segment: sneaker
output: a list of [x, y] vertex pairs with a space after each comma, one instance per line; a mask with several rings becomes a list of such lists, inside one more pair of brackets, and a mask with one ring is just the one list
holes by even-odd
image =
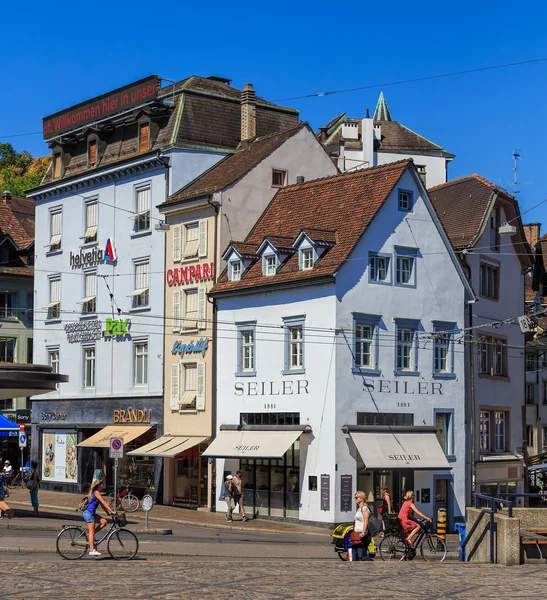
[[250, 519], [246, 516], [244, 517], [243, 517], [242, 521], [244, 522], [249, 520]]
[[228, 521], [230, 520], [228, 514], [225, 514], [225, 518], [227, 522]]
[[228, 517], [226, 518], [227, 522], [233, 522], [233, 519]]
[[95, 549], [89, 552], [89, 556], [94, 556], [94, 557], [98, 556], [102, 556], [100, 555], [102, 554]]

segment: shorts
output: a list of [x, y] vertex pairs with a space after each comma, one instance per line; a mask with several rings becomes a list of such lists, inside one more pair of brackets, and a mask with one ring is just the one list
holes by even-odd
[[38, 495], [38, 486], [37, 486], [30, 492], [31, 504], [34, 508], [39, 506]]
[[83, 520], [87, 523], [95, 523], [95, 514], [85, 509], [82, 513]]

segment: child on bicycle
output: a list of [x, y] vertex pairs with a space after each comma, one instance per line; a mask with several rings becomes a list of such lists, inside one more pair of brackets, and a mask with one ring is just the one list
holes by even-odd
[[88, 496], [88, 503], [86, 509], [82, 512], [82, 516], [87, 525], [89, 533], [89, 545], [90, 549], [89, 556], [99, 556], [102, 554], [95, 549], [95, 534], [107, 525], [106, 519], [95, 514], [100, 504], [109, 515], [113, 515], [116, 513], [109, 506], [107, 502], [103, 497], [101, 493], [104, 487], [104, 482], [102, 478], [95, 478], [92, 482]]

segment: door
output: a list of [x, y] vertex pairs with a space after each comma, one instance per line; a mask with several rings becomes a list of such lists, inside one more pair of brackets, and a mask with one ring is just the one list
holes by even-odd
[[452, 516], [451, 512], [452, 502], [452, 484], [450, 478], [445, 478], [435, 477], [434, 486], [435, 486], [434, 505], [433, 503], [434, 511], [432, 516], [435, 526], [435, 530], [437, 527], [437, 518], [439, 509], [445, 509], [446, 511], [447, 532], [452, 530]]

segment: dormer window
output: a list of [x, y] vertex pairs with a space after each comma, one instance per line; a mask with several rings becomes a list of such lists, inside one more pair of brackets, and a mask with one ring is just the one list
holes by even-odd
[[53, 154], [53, 176], [55, 179], [62, 176], [62, 150], [56, 150]]
[[139, 123], [139, 152], [145, 152], [149, 150], [150, 137], [149, 133], [150, 129], [148, 120], [143, 122]]
[[277, 267], [276, 256], [274, 255], [269, 255], [264, 258], [264, 276], [272, 276], [276, 274]]
[[97, 162], [97, 140], [95, 137], [88, 139], [88, 167], [96, 166]]
[[309, 270], [313, 269], [314, 263], [314, 254], [312, 248], [305, 248], [300, 251], [300, 266], [301, 270]]
[[229, 276], [229, 280], [232, 281], [238, 281], [241, 279], [242, 271], [242, 265], [241, 261], [237, 260], [239, 261], [234, 261], [230, 263]]
[[287, 185], [287, 171], [283, 170], [273, 169], [272, 172], [272, 187], [283, 187]]

